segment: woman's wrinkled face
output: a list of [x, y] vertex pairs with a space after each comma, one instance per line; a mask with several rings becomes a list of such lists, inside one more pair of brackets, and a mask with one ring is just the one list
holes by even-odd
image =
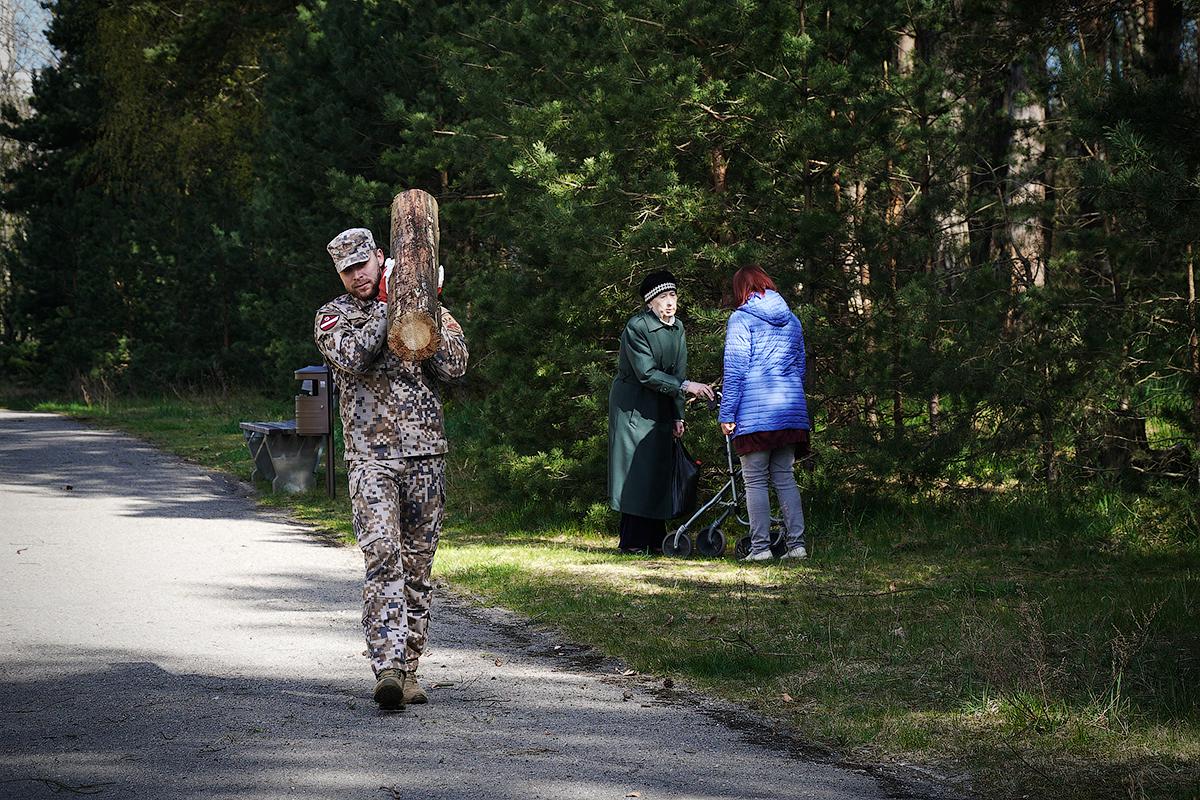
[[648, 305], [651, 310], [660, 320], [666, 324], [672, 324], [677, 310], [677, 292], [674, 290], [669, 290], [656, 296], [649, 301]]

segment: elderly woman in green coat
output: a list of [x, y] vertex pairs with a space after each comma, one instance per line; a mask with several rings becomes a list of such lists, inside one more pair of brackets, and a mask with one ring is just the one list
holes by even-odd
[[665, 534], [665, 520], [671, 517], [672, 439], [683, 435], [684, 399], [689, 395], [713, 400], [714, 394], [710, 385], [687, 380], [687, 348], [682, 322], [677, 319], [677, 288], [673, 275], [665, 270], [647, 274], [640, 287], [640, 296], [646, 307], [629, 320], [622, 335], [616, 376], [609, 395], [609, 459], [608, 486], [611, 508], [621, 512], [619, 549], [624, 552], [660, 551]]

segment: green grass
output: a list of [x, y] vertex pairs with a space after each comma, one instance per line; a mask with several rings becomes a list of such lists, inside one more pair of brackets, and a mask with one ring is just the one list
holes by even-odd
[[[614, 554], [614, 519], [600, 508], [578, 522], [548, 517], [539, 525], [513, 525], [529, 513], [503, 515], [474, 492], [481, 466], [451, 454], [450, 517], [434, 570], [452, 585], [556, 627], [572, 638], [626, 660], [634, 669], [746, 704], [792, 728], [801, 739], [833, 747], [858, 759], [911, 759], [969, 775], [977, 792], [991, 797], [1200, 797], [1200, 529], [1195, 492], [1166, 488], [1139, 495], [1086, 486], [1051, 494], [1031, 490], [955, 497], [942, 493], [900, 498], [807, 497], [813, 558], [800, 564], [741, 565], [728, 558], [678, 561]], [[250, 396], [210, 400], [189, 398], [114, 402], [101, 406], [24, 403], [135, 433], [199, 463], [248, 478], [251, 467], [236, 422], [290, 416], [290, 403], [268, 403]], [[339, 475], [339, 498], [331, 503], [320, 492], [294, 497], [264, 495], [263, 502], [350, 539], [344, 477]], [[466, 510], [488, 508], [489, 519]]]

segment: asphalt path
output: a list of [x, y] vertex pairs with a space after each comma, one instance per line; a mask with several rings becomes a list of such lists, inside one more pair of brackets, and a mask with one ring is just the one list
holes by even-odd
[[84, 795], [117, 798], [408, 798], [460, 800], [640, 798], [871, 798], [936, 795], [876, 770], [855, 769], [797, 747], [752, 718], [684, 692], [668, 691], [500, 611], [481, 609], [440, 590], [422, 672], [431, 703], [388, 714], [375, 708], [360, 626], [361, 555], [287, 519], [256, 508], [247, 486], [178, 460], [128, 436], [90, 428], [55, 415], [0, 411], [0, 798], [29, 799]]

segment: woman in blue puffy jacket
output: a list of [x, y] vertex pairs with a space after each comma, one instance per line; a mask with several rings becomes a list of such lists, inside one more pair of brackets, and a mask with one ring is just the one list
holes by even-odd
[[787, 551], [783, 558], [806, 559], [803, 507], [793, 471], [796, 456], [808, 455], [810, 423], [804, 389], [806, 357], [801, 323], [777, 291], [772, 279], [757, 265], [739, 269], [733, 279], [733, 293], [739, 305], [728, 320], [724, 356], [724, 387], [718, 420], [725, 435], [734, 437], [732, 442], [741, 462], [751, 529], [751, 550], [745, 561], [765, 561], [771, 559], [768, 478], [775, 489], [787, 531]]

